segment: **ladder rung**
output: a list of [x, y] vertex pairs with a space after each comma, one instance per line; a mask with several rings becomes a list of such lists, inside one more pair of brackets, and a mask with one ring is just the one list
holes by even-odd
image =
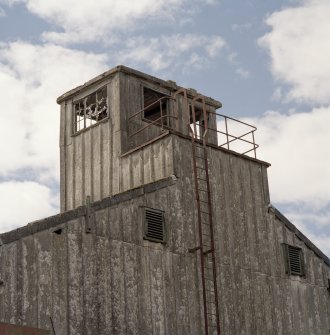
[[199, 180], [207, 181], [207, 179], [205, 179], [197, 177], [198, 181]]
[[213, 252], [213, 249], [210, 249], [202, 253], [205, 255], [209, 254], [209, 253]]
[[202, 156], [195, 155], [195, 157], [201, 159], [206, 160], [206, 158], [204, 157], [200, 157]]

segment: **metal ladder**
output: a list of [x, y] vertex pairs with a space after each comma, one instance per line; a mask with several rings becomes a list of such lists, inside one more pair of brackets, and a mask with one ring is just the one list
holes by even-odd
[[[198, 215], [199, 239], [199, 246], [188, 251], [193, 252], [200, 252], [201, 273], [203, 298], [205, 335], [220, 335], [220, 327], [217, 284], [216, 265], [216, 259], [213, 226], [212, 208], [207, 151], [208, 121], [208, 116], [206, 110], [204, 97], [200, 96], [196, 96], [192, 101], [190, 112], [191, 118], [190, 133], [192, 144], [193, 164], [195, 187], [195, 191]], [[202, 115], [200, 110], [199, 115], [200, 119], [196, 121], [196, 114], [195, 103], [198, 101], [202, 102]]]

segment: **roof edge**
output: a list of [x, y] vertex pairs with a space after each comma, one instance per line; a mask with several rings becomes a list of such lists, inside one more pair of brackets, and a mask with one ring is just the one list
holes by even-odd
[[330, 266], [330, 259], [312, 242], [290, 221], [277, 209], [274, 207], [272, 207], [274, 211], [274, 213], [277, 219], [278, 219], [283, 223], [284, 223], [287, 228], [291, 231], [303, 242], [304, 242], [306, 246], [310, 249], [319, 257], [329, 266]]
[[[68, 91], [57, 98], [56, 102], [59, 104], [85, 89], [91, 85], [95, 84], [114, 75], [119, 72], [121, 72], [147, 80], [154, 83], [159, 84], [164, 87], [170, 90], [175, 91], [184, 88], [177, 85], [176, 82], [169, 80], [164, 80], [142, 72], [128, 67], [123, 65], [117, 65], [117, 66], [93, 78], [81, 85]], [[193, 97], [199, 94], [205, 96], [207, 104], [208, 104], [216, 108], [222, 107], [221, 102], [197, 92], [193, 89], [188, 88], [187, 90], [189, 95]]]
[[[10, 231], [0, 234], [0, 247], [5, 244], [8, 244], [39, 232], [54, 228], [62, 224], [70, 223], [70, 221], [78, 219], [87, 215], [87, 206], [83, 205], [74, 209], [64, 212], [29, 223], [26, 225]], [[174, 175], [170, 176], [151, 183], [145, 184], [140, 186], [91, 203], [91, 209], [93, 213], [100, 210], [116, 205], [122, 202], [127, 201], [175, 184], [177, 179]]]

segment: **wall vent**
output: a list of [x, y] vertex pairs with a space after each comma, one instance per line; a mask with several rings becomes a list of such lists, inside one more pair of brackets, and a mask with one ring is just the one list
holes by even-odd
[[295, 275], [304, 276], [304, 265], [303, 258], [302, 249], [300, 248], [285, 244], [287, 261], [287, 272], [291, 275]]
[[163, 211], [162, 211], [149, 208], [144, 208], [144, 239], [150, 240], [154, 242], [155, 242], [165, 243], [166, 238], [165, 237], [164, 213]]

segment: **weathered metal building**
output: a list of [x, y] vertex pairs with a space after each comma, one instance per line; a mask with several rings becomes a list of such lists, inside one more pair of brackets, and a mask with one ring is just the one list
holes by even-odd
[[275, 208], [270, 205], [267, 174], [269, 164], [256, 158], [255, 128], [217, 113], [220, 103], [193, 90], [180, 88], [174, 82], [161, 80], [123, 66], [118, 66], [57, 98], [61, 108], [60, 143], [61, 165], [61, 213], [0, 235], [0, 321], [55, 331], [56, 335], [164, 334], [171, 335], [306, 334], [330, 335], [330, 260]]

